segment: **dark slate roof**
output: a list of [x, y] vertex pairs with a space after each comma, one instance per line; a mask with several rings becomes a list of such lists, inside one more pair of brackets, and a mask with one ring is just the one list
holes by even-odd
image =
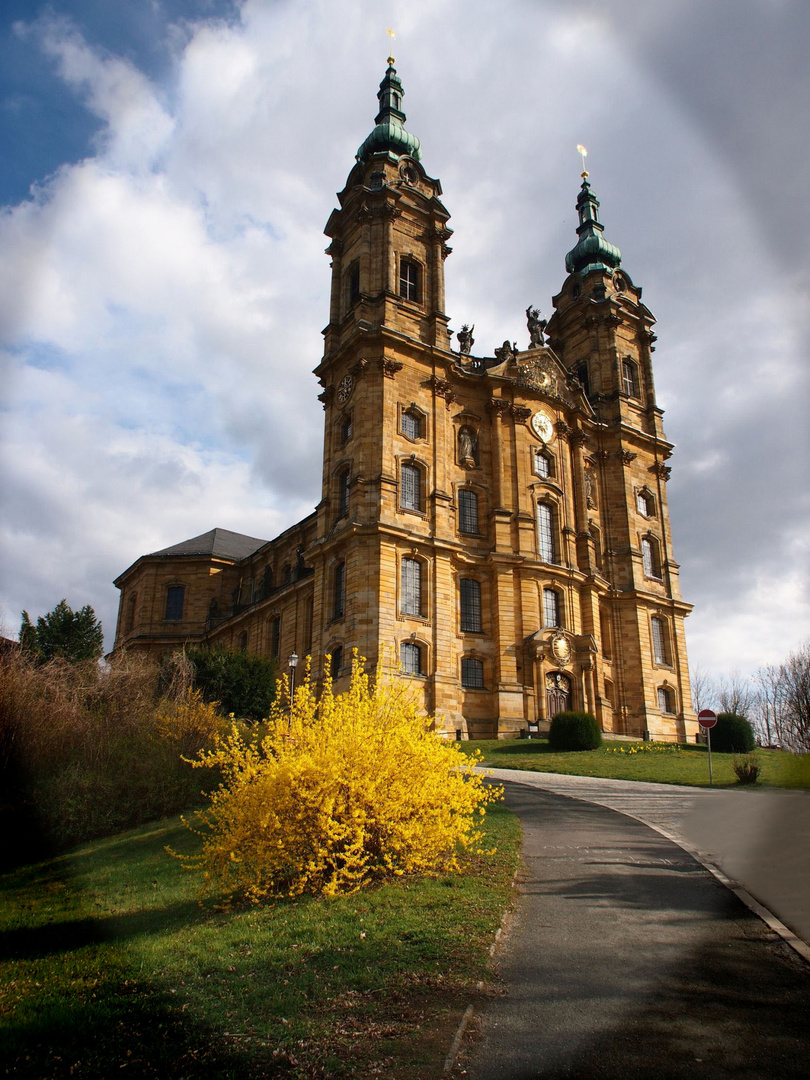
[[201, 535], [152, 553], [153, 556], [182, 556], [205, 555], [237, 560], [245, 559], [269, 541], [219, 528], [215, 528]]

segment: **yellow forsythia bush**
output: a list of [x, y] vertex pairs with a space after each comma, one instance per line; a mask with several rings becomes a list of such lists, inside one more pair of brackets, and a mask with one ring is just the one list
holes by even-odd
[[289, 695], [279, 694], [268, 722], [268, 734], [259, 743], [247, 743], [236, 729], [192, 763], [197, 767], [218, 767], [224, 779], [202, 816], [202, 852], [190, 860], [202, 869], [208, 890], [256, 902], [268, 896], [352, 892], [371, 881], [387, 877], [460, 869], [459, 857], [466, 851], [480, 852], [480, 821], [487, 804], [500, 797], [500, 791], [484, 785], [483, 777], [470, 769], [478, 757], [464, 755], [453, 743], [442, 742], [401, 685], [372, 682], [355, 655], [349, 691], [335, 698], [329, 684], [318, 699], [308, 675], [296, 690], [291, 710], [279, 701], [289, 702]]

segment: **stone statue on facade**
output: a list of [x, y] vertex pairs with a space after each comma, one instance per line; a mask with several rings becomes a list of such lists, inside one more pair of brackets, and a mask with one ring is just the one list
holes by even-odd
[[469, 426], [464, 426], [459, 430], [458, 439], [458, 456], [459, 464], [466, 468], [475, 468], [477, 464], [477, 438], [475, 433]]
[[540, 318], [540, 310], [529, 306], [526, 310], [527, 322], [530, 338], [529, 348], [537, 348], [544, 346], [544, 336], [547, 320]]
[[511, 343], [506, 339], [502, 346], [494, 350], [495, 357], [500, 364], [517, 358], [518, 352], [516, 344]]
[[473, 339], [474, 323], [471, 328], [468, 324], [464, 324], [461, 329], [457, 334], [459, 345], [459, 350], [462, 355], [469, 355], [474, 344], [474, 337]]

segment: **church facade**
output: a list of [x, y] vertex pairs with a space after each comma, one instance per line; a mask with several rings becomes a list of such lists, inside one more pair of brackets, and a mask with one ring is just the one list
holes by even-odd
[[666, 488], [672, 446], [664, 435], [653, 383], [654, 318], [603, 232], [598, 203], [585, 172], [577, 201], [578, 241], [566, 257], [567, 274], [547, 322], [529, 308], [527, 350], [506, 341], [490, 358], [475, 355], [473, 331], [465, 325], [453, 340], [445, 307], [444, 268], [451, 232], [439, 182], [424, 171], [419, 140], [405, 129], [401, 82], [391, 61], [380, 86], [378, 114], [326, 226], [333, 283], [323, 359], [316, 369], [324, 411], [323, 491], [315, 512], [270, 542], [219, 529], [138, 559], [115, 582], [121, 592], [115, 647], [163, 653], [193, 642], [276, 657], [284, 671], [288, 654], [310, 655], [317, 680], [332, 679], [336, 693], [347, 686], [353, 648], [373, 665], [384, 647], [395, 662], [390, 676], [412, 685], [440, 730], [458, 738], [513, 737], [568, 707], [593, 712], [606, 733], [693, 741], [698, 729], [691, 703], [684, 626], [690, 606], [681, 599], [672, 548]]

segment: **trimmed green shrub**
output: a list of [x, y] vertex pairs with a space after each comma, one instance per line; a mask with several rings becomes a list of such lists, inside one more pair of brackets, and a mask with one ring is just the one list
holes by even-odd
[[559, 713], [550, 721], [549, 744], [552, 749], [564, 751], [581, 751], [597, 749], [602, 743], [602, 735], [597, 720], [591, 713], [568, 711]]
[[732, 713], [718, 713], [716, 726], [711, 731], [711, 750], [718, 752], [725, 753], [746, 754], [755, 749], [755, 735], [750, 721], [744, 716]]

